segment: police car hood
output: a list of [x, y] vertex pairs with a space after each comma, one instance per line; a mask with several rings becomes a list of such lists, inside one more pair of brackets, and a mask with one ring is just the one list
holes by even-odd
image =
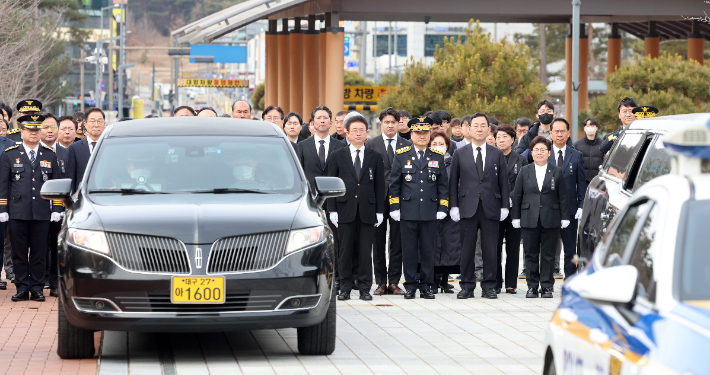
[[[84, 200], [89, 207], [83, 207], [77, 213], [77, 222], [73, 226], [85, 229], [93, 229], [81, 224], [82, 213], [93, 212], [105, 231], [168, 237], [179, 239], [187, 244], [211, 244], [218, 238], [254, 233], [290, 230], [296, 214], [302, 201], [297, 195], [285, 194], [185, 194], [163, 195], [102, 195], [92, 194], [89, 200]], [[93, 221], [87, 217], [87, 223]]]

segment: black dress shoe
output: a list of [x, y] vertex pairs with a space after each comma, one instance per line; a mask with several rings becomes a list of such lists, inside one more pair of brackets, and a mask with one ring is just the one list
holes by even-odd
[[502, 292], [502, 288], [495, 288], [496, 295], [497, 294], [501, 294]]
[[461, 288], [463, 289], [457, 294], [457, 299], [462, 299], [475, 298], [474, 295], [474, 289], [465, 288]]
[[7, 288], [7, 283], [5, 281], [1, 280], [0, 281], [0, 290], [6, 290]]
[[335, 283], [335, 288], [338, 292], [340, 289], [340, 283], [341, 282], [337, 281]]
[[56, 288], [51, 288], [49, 294], [52, 297], [59, 297], [58, 289]]
[[538, 298], [538, 288], [534, 287], [530, 287], [526, 294], [526, 298]]
[[544, 298], [553, 298], [553, 288], [549, 287], [545, 288], [542, 288], [541, 293], [541, 297]]
[[515, 288], [506, 288], [506, 293], [511, 294], [517, 294], [517, 289]]
[[431, 299], [435, 299], [436, 296], [434, 294], [430, 288], [426, 287], [427, 288], [421, 288], [420, 291], [420, 298]]
[[11, 299], [13, 301], [25, 301], [29, 300], [29, 291], [19, 291], [19, 292], [12, 296]]
[[482, 291], [481, 297], [489, 299], [498, 299], [497, 294], [494, 288], [483, 288]]
[[42, 291], [30, 291], [30, 299], [34, 301], [43, 302], [45, 301], [45, 296], [44, 296]]
[[452, 294], [454, 293], [454, 289], [453, 285], [446, 283], [445, 283], [441, 285], [442, 293]]
[[404, 298], [407, 299], [414, 299], [416, 296], [416, 290], [414, 289], [407, 289], [404, 295]]
[[350, 291], [340, 291], [337, 298], [342, 301], [345, 300], [349, 300], [350, 298]]
[[370, 291], [362, 290], [361, 289], [359, 299], [369, 301], [373, 299], [372, 295], [368, 292]]

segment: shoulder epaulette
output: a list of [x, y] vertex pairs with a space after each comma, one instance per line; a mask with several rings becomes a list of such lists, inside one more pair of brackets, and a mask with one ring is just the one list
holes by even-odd
[[6, 152], [8, 151], [19, 147], [19, 144], [15, 144], [14, 146], [11, 146], [5, 149], [4, 151]]
[[429, 147], [429, 150], [434, 153], [441, 155], [444, 155], [444, 153], [434, 149], [434, 148]]
[[410, 150], [411, 150], [411, 146], [406, 146], [404, 147], [396, 150], [397, 155], [398, 154], [401, 154], [406, 152]]
[[53, 151], [51, 152], [56, 152], [54, 149], [43, 144], [42, 143], [42, 147], [45, 147], [43, 148]]
[[13, 134], [17, 133], [21, 131], [22, 130], [18, 128], [18, 129], [11, 130], [6, 133], [8, 134]]

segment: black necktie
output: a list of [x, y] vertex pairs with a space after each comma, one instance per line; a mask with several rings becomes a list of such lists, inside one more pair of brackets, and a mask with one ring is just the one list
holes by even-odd
[[482, 158], [481, 147], [477, 147], [477, 155], [475, 163], [479, 178], [479, 179], [482, 178], [483, 174], [483, 162]]
[[392, 141], [395, 139], [388, 139], [388, 143], [387, 150], [388, 157], [390, 164], [392, 164], [394, 155], [394, 151], [392, 145]]
[[424, 155], [424, 151], [418, 151], [419, 157], [419, 161], [420, 169], [423, 169], [424, 163], [423, 165]]
[[320, 144], [319, 148], [318, 155], [322, 168], [325, 168], [325, 159], [326, 161], [325, 154], [325, 149], [324, 145], [325, 141], [324, 140], [320, 140], [319, 142]]
[[35, 163], [35, 152], [34, 150], [30, 150], [29, 154], [31, 163], [33, 166]]
[[97, 142], [93, 142], [89, 143], [91, 144], [91, 152], [92, 154], [94, 150]]
[[560, 150], [558, 150], [557, 165], [558, 167], [562, 168], [563, 164], [563, 158], [562, 151]]
[[356, 156], [354, 162], [354, 166], [357, 178], [358, 178], [359, 181], [361, 170], [361, 160], [359, 154], [360, 150], [356, 150]]

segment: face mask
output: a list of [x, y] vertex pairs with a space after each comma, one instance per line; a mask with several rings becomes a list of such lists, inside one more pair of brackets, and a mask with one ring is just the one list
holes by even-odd
[[253, 175], [253, 168], [248, 166], [237, 166], [233, 168], [233, 173], [234, 177], [238, 180], [248, 180], [252, 179]]
[[433, 149], [442, 153], [445, 153], [447, 150], [445, 146], [435, 146], [437, 147], [433, 147]]
[[151, 177], [151, 171], [146, 169], [134, 169], [136, 170], [132, 170], [130, 174], [132, 179], [135, 179], [138, 183], [143, 184]]
[[597, 131], [596, 127], [586, 126], [585, 125], [584, 130], [586, 134], [586, 135], [591, 136], [595, 135]]
[[546, 125], [552, 123], [552, 122], [554, 118], [552, 114], [546, 113], [538, 116], [541, 123]]

